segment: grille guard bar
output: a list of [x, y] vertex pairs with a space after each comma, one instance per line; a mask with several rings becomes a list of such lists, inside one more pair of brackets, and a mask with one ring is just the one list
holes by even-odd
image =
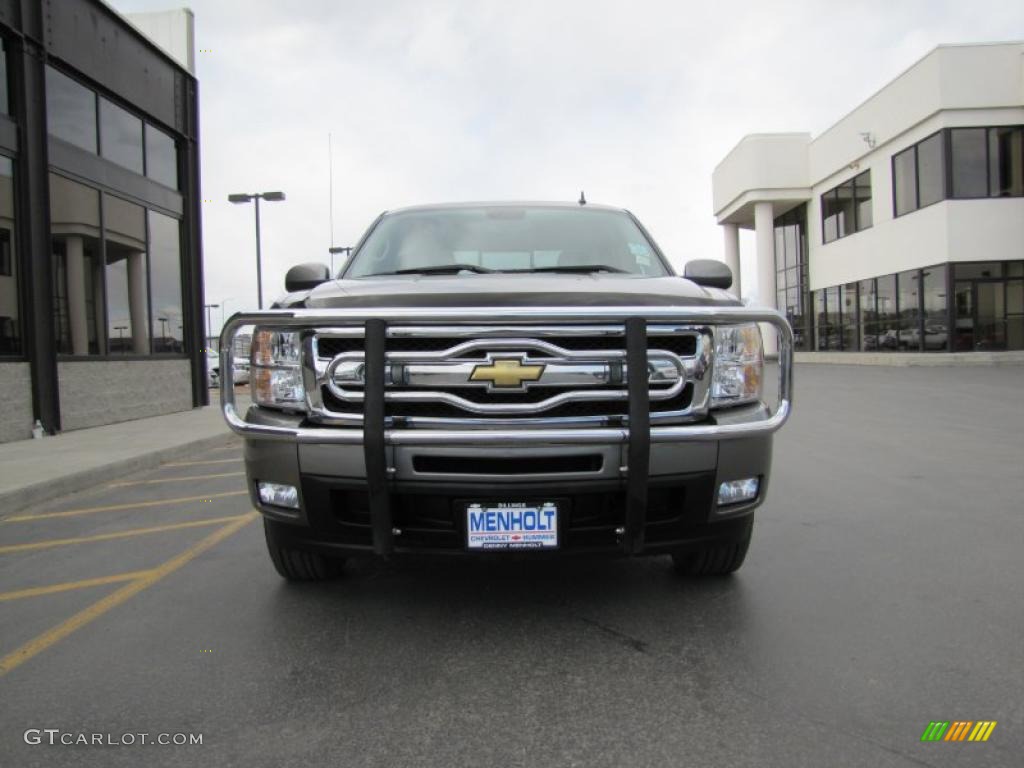
[[[679, 426], [650, 426], [650, 443], [734, 439], [774, 433], [787, 421], [792, 407], [793, 364], [793, 333], [785, 317], [773, 309], [749, 307], [696, 307], [626, 306], [622, 307], [532, 307], [386, 308], [314, 310], [271, 310], [255, 313], [235, 313], [225, 324], [220, 337], [221, 409], [230, 429], [247, 438], [358, 445], [365, 443], [363, 429], [344, 427], [286, 427], [249, 423], [237, 409], [234, 388], [234, 341], [241, 327], [253, 325], [285, 330], [335, 326], [361, 326], [373, 319], [397, 322], [414, 322], [421, 325], [465, 323], [479, 325], [484, 317], [488, 324], [589, 323], [624, 323], [631, 318], [644, 318], [647, 322], [714, 325], [756, 322], [771, 325], [778, 333], [778, 402], [770, 418], [747, 424], [695, 424]], [[546, 428], [476, 430], [386, 429], [384, 435], [386, 445], [530, 445], [553, 444], [628, 444], [629, 427]]]

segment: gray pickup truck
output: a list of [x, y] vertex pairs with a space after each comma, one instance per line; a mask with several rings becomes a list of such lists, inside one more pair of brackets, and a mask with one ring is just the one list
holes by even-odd
[[[292, 581], [338, 576], [346, 557], [421, 553], [537, 557], [584, 553], [671, 555], [678, 570], [691, 575], [726, 574], [740, 568], [750, 543], [754, 509], [765, 499], [774, 435], [791, 411], [792, 331], [779, 312], [745, 306], [731, 293], [732, 273], [719, 261], [693, 260], [678, 277], [650, 236], [628, 211], [603, 206], [547, 203], [480, 203], [414, 207], [384, 213], [371, 225], [336, 278], [317, 263], [292, 267], [286, 279], [287, 294], [270, 311], [233, 315], [221, 336], [221, 378], [232, 382], [235, 335], [251, 329], [251, 407], [240, 413], [232, 386], [221, 388], [223, 414], [232, 429], [243, 436], [248, 485], [254, 505], [262, 512], [269, 554], [280, 575]], [[762, 331], [777, 351], [778, 391], [771, 406], [764, 401], [765, 349]]]

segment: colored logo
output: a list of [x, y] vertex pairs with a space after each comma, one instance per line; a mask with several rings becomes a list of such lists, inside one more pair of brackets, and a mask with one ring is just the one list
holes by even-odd
[[475, 365], [469, 381], [480, 381], [487, 382], [494, 388], [522, 388], [524, 382], [534, 382], [539, 380], [545, 368], [543, 364], [533, 365], [526, 365], [522, 359], [497, 359], [488, 364]]
[[983, 742], [988, 740], [996, 725], [997, 721], [931, 721], [920, 738], [922, 742], [952, 741], [957, 742], [967, 741], [974, 742]]

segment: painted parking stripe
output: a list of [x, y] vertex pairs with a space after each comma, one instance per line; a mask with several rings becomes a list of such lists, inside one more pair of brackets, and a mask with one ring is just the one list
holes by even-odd
[[134, 580], [148, 574], [149, 570], [135, 571], [88, 579], [83, 579], [78, 581], [55, 584], [0, 593], [0, 602], [42, 596], [68, 591]]
[[236, 521], [247, 516], [243, 514], [216, 518], [126, 530], [88, 536], [62, 539], [54, 539], [10, 545], [0, 546], [0, 554], [4, 554], [53, 548], [63, 546], [126, 538], [163, 532], [215, 525]]
[[119, 482], [109, 484], [107, 488], [118, 488], [145, 485], [170, 483], [177, 482], [193, 482], [211, 479], [244, 476], [245, 472], [231, 472], [205, 475], [181, 477]]
[[162, 464], [161, 467], [181, 467], [220, 464], [235, 463], [242, 461], [242, 457], [240, 456], [235, 458], [192, 461], [169, 462]]
[[0, 659], [0, 676], [4, 675], [131, 598], [187, 564], [201, 554], [236, 532], [257, 517], [258, 513], [253, 511], [238, 517], [231, 523], [217, 530], [180, 554], [89, 606], [65, 621], [29, 641]]
[[88, 514], [146, 508], [182, 503], [187, 503], [249, 494], [247, 490], [241, 490], [193, 496], [140, 502], [135, 502], [43, 513], [16, 516], [0, 519], [0, 523], [22, 522], [75, 516]]

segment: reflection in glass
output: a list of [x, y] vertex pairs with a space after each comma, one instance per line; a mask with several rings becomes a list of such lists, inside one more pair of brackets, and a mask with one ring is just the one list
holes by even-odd
[[923, 207], [939, 201], [945, 198], [945, 164], [943, 150], [943, 133], [938, 133], [917, 144], [918, 184], [918, 207]]
[[966, 351], [974, 349], [974, 314], [973, 283], [968, 281], [956, 281], [954, 289], [954, 320], [955, 324], [954, 339], [954, 351]]
[[157, 353], [181, 353], [185, 351], [184, 345], [181, 273], [180, 228], [178, 220], [149, 210], [150, 258], [151, 288], [153, 315], [153, 351]]
[[994, 196], [1024, 196], [1024, 127], [998, 127], [989, 129], [989, 195]]
[[93, 92], [52, 67], [46, 66], [46, 90], [48, 131], [51, 135], [64, 140], [93, 153], [97, 152], [96, 113], [96, 98]]
[[8, 82], [7, 49], [6, 40], [0, 36], [0, 111], [4, 114], [10, 114]]
[[871, 227], [873, 222], [872, 205], [871, 178], [870, 169], [860, 174], [853, 179], [856, 204], [856, 229], [860, 231]]
[[0, 156], [0, 356], [20, 356], [22, 352], [18, 286], [19, 282], [18, 265], [16, 255], [13, 186], [13, 166], [11, 158]]
[[841, 337], [842, 348], [847, 351], [858, 349], [857, 336], [857, 283], [850, 283], [840, 287]]
[[874, 330], [878, 337], [877, 346], [880, 351], [890, 351], [898, 348], [898, 320], [896, 312], [896, 277], [893, 273], [876, 279], [877, 309], [877, 319]]
[[99, 192], [55, 174], [50, 174], [50, 208], [56, 345], [59, 353], [79, 355], [100, 354], [102, 346], [103, 271], [99, 255], [100, 222], [99, 215]]
[[897, 216], [917, 209], [915, 154], [915, 148], [912, 147], [894, 156], [893, 162], [895, 211]]
[[109, 354], [148, 354], [149, 348], [147, 297], [145, 211], [142, 207], [110, 195], [104, 195], [103, 204], [106, 251], [105, 258], [107, 309], [107, 334]]
[[142, 127], [142, 121], [122, 108], [100, 97], [100, 134], [101, 156], [139, 174], [143, 173]]
[[152, 179], [173, 188], [178, 189], [178, 162], [176, 144], [172, 137], [147, 123], [145, 127], [146, 167], [146, 175]]
[[970, 128], [968, 129], [954, 129], [950, 130], [951, 155], [952, 194], [954, 198], [968, 198], [985, 197], [988, 193], [987, 166], [987, 143], [986, 128]]
[[859, 291], [860, 350], [865, 351], [875, 351], [878, 347], [878, 338], [876, 326], [877, 320], [877, 308], [875, 282], [874, 278], [860, 281]]
[[963, 263], [955, 265], [955, 274], [957, 279], [998, 278], [1003, 276], [1003, 262], [974, 262], [972, 263]]
[[1006, 335], [1007, 339], [1006, 348], [1010, 350], [1019, 350], [1024, 349], [1024, 280], [1009, 280], [1006, 285], [1006, 307], [1007, 329]]
[[915, 351], [920, 349], [921, 343], [920, 316], [920, 276], [917, 270], [911, 270], [898, 274], [898, 302], [899, 322], [898, 345], [901, 350]]
[[922, 286], [924, 311], [923, 324], [924, 329], [923, 344], [925, 351], [947, 351], [949, 336], [948, 330], [946, 285], [947, 269], [945, 264], [924, 269], [922, 273]]

